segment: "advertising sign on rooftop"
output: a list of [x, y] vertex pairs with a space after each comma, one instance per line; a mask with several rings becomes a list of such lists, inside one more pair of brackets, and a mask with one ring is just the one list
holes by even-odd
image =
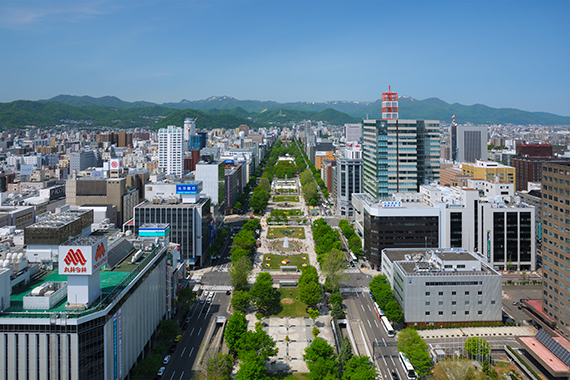
[[195, 182], [183, 184], [177, 184], [176, 187], [176, 194], [197, 194], [201, 192], [203, 188], [202, 182], [201, 181], [197, 181]]
[[92, 245], [79, 245], [71, 246], [59, 245], [59, 275], [91, 275], [101, 269], [102, 266], [107, 263], [108, 254], [107, 253], [107, 238], [105, 238]]

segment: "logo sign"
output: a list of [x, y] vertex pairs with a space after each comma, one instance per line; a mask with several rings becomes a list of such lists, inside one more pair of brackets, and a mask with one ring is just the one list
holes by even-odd
[[235, 160], [225, 160], [224, 163], [232, 163], [233, 165], [234, 161]]
[[111, 169], [118, 169], [122, 167], [122, 161], [119, 159], [113, 159], [110, 161], [110, 165]]
[[61, 245], [59, 248], [59, 274], [64, 275], [91, 275], [99, 270], [107, 261], [108, 256], [106, 250], [107, 242], [107, 238], [103, 238], [102, 240], [97, 241], [92, 245]]
[[382, 202], [382, 207], [389, 208], [393, 208], [402, 207], [402, 205], [401, 201], [386, 201]]
[[198, 182], [196, 183], [184, 184], [180, 184], [176, 185], [176, 194], [197, 194], [202, 191], [202, 182]]
[[53, 200], [58, 199], [64, 197], [65, 197], [66, 193], [65, 192], [65, 186], [58, 186], [50, 189], [50, 198], [48, 199]]

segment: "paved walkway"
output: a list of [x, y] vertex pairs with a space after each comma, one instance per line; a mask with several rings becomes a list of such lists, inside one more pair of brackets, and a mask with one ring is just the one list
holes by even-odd
[[472, 337], [476, 336], [480, 337], [501, 336], [534, 336], [537, 330], [531, 326], [502, 326], [500, 327], [472, 327], [460, 328], [444, 329], [426, 330], [418, 331], [418, 334], [425, 339], [463, 337]]

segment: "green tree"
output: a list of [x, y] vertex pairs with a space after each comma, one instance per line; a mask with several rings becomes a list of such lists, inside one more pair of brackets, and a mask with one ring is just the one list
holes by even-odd
[[478, 361], [483, 362], [487, 361], [490, 355], [490, 349], [489, 345], [487, 341], [479, 337], [471, 337], [466, 340], [464, 344], [466, 355], [470, 358]]
[[273, 287], [273, 278], [268, 272], [262, 272], [258, 274], [252, 289], [250, 293], [253, 302], [259, 310], [265, 313], [273, 306], [275, 299], [275, 291]]
[[194, 292], [190, 289], [186, 287], [185, 286], [180, 292], [178, 296], [178, 308], [184, 313], [188, 312], [196, 300], [196, 293]]
[[330, 252], [326, 253], [323, 257], [321, 264], [322, 271], [326, 278], [325, 283], [325, 290], [332, 292], [338, 292], [342, 284], [347, 281], [348, 277], [344, 272], [346, 265], [345, 255], [342, 251], [333, 248]]
[[299, 284], [304, 284], [312, 282], [314, 282], [318, 283], [318, 274], [317, 270], [314, 266], [310, 265], [307, 265], [307, 266], [303, 268], [301, 276], [299, 278]]
[[333, 349], [324, 339], [316, 337], [309, 347], [305, 348], [305, 353], [303, 357], [310, 371], [309, 376], [310, 380], [331, 379], [338, 379], [339, 364]]
[[133, 371], [134, 373], [133, 378], [138, 380], [139, 379], [141, 380], [153, 378], [155, 377], [161, 365], [162, 361], [160, 354], [155, 354], [144, 359], [135, 367]]
[[234, 311], [240, 311], [245, 313], [246, 310], [249, 305], [250, 301], [250, 296], [248, 292], [247, 291], [237, 290], [238, 291], [234, 291], [231, 301], [231, 305]]
[[334, 305], [335, 303], [339, 303], [342, 304], [343, 300], [342, 296], [339, 291], [334, 293], [332, 293], [330, 297], [330, 303]]
[[247, 353], [244, 358], [243, 357], [238, 371], [236, 375], [235, 380], [261, 380], [266, 378], [264, 361], [261, 357], [256, 354], [255, 350]]
[[307, 305], [316, 305], [322, 298], [322, 290], [320, 284], [313, 282], [303, 283], [299, 285], [299, 297], [301, 301]]
[[315, 338], [320, 334], [320, 330], [315, 326], [314, 328], [313, 326], [312, 333], [313, 337]]
[[241, 202], [240, 201], [236, 201], [235, 205], [234, 206], [234, 213], [235, 211], [239, 211], [241, 210], [243, 206]]
[[277, 355], [278, 351], [276, 347], [276, 343], [271, 336], [268, 335], [267, 332], [263, 331], [261, 323], [257, 321], [254, 331], [246, 331], [242, 336], [239, 342], [239, 347], [238, 356], [240, 360], [246, 360], [251, 352], [253, 352], [265, 361], [270, 357]]
[[386, 313], [385, 314], [387, 319], [395, 323], [402, 323], [403, 321], [404, 315], [403, 317], [403, 312], [398, 302], [393, 299], [386, 303], [385, 309], [382, 310]]
[[[459, 358], [450, 358], [439, 361], [434, 367], [432, 374], [432, 379], [437, 380], [490, 380], [492, 377], [487, 377], [483, 371], [477, 368], [471, 360]], [[493, 370], [495, 374], [497, 373]]]
[[269, 179], [265, 178], [261, 178], [259, 181], [258, 186], [262, 190], [269, 193], [271, 190], [271, 185]]
[[344, 368], [345, 364], [352, 358], [353, 354], [351, 344], [348, 338], [344, 336], [343, 342], [342, 340], [339, 356], [339, 361], [342, 368]]
[[232, 284], [235, 290], [239, 291], [248, 290], [248, 278], [252, 271], [252, 268], [250, 259], [242, 256], [236, 261], [232, 265], [229, 271], [231, 278]]
[[170, 319], [165, 319], [159, 323], [159, 329], [158, 338], [167, 344], [178, 335], [178, 326], [175, 322]]
[[343, 370], [343, 380], [375, 380], [378, 375], [375, 368], [373, 364], [368, 356], [353, 356], [345, 363]]
[[311, 319], [313, 319], [314, 324], [316, 319], [318, 316], [319, 318], [320, 313], [318, 309], [313, 308], [309, 308], [308, 311], [308, 313]]
[[233, 362], [231, 355], [227, 354], [215, 353], [214, 355], [208, 358], [205, 358], [206, 364], [203, 370], [197, 373], [192, 379], [195, 380], [230, 380]]
[[318, 200], [319, 195], [318, 194], [318, 190], [316, 185], [314, 182], [310, 182], [305, 185], [303, 185], [303, 195], [305, 198], [305, 200], [310, 202], [312, 200]]
[[342, 308], [342, 303], [337, 303], [333, 304], [332, 310], [331, 312], [334, 318], [341, 319], [345, 317], [345, 315]]
[[303, 186], [305, 186], [305, 184], [307, 184], [313, 181], [313, 175], [311, 171], [307, 169], [300, 174], [300, 181]]
[[398, 333], [398, 350], [405, 354], [405, 355], [410, 361], [419, 376], [426, 376], [429, 374], [432, 367], [431, 360], [429, 353], [428, 347], [426, 343], [413, 328], [407, 328]]
[[240, 342], [247, 330], [247, 321], [244, 313], [240, 311], [234, 311], [227, 323], [224, 335], [228, 348], [233, 354], [237, 353], [240, 347]]
[[250, 207], [254, 210], [255, 213], [261, 213], [266, 207], [270, 198], [270, 196], [269, 192], [264, 191], [260, 189], [258, 191], [259, 186], [254, 193], [250, 199], [250, 204], [249, 202]]
[[231, 249], [231, 259], [232, 263], [234, 263], [238, 261], [242, 258], [248, 258], [249, 254], [249, 251], [242, 248], [236, 246]]

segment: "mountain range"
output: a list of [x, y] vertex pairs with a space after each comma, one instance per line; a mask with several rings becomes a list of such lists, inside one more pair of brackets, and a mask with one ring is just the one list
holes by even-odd
[[[494, 108], [479, 104], [468, 106], [457, 103], [450, 104], [437, 98], [418, 100], [408, 96], [399, 96], [399, 111], [401, 119], [416, 119], [449, 121], [454, 113], [459, 123], [519, 124], [570, 125], [570, 117], [541, 112], [531, 112], [510, 108]], [[373, 102], [353, 101], [305, 102], [280, 103], [271, 101], [240, 100], [227, 96], [214, 96], [204, 100], [190, 101], [184, 99], [177, 103], [164, 103], [160, 106], [178, 109], [192, 109], [204, 111], [215, 109], [228, 111], [239, 107], [249, 113], [235, 116], [252, 117], [265, 111], [291, 110], [321, 112], [329, 108], [349, 115], [356, 121], [366, 117], [375, 118], [381, 118], [381, 99]], [[141, 101], [132, 103], [123, 101], [118, 98], [109, 96], [100, 98], [94, 98], [87, 96], [81, 96], [60, 95], [48, 100], [61, 102], [72, 105], [88, 105], [111, 106], [121, 108], [154, 106], [158, 104]], [[267, 121], [266, 118], [260, 117], [260, 121]]]
[[[135, 126], [146, 128], [161, 128], [171, 124], [181, 126], [185, 117], [198, 117], [197, 127], [209, 129], [222, 126], [234, 128], [243, 123], [253, 127], [306, 120], [321, 121], [336, 124], [359, 122], [365, 117], [374, 118], [381, 118], [381, 101], [368, 102], [348, 101], [279, 103], [271, 101], [240, 100], [227, 96], [213, 97], [203, 100], [193, 101], [183, 100], [177, 103], [158, 104], [144, 101], [127, 102], [113, 96], [97, 98], [86, 96], [59, 95], [50, 99], [38, 101], [16, 101], [8, 103], [0, 103], [0, 126], [17, 128], [29, 125], [50, 126], [72, 122], [77, 124], [126, 128]], [[570, 117], [556, 115], [548, 113], [530, 112], [513, 109], [497, 109], [482, 105], [467, 106], [456, 103], [450, 104], [436, 98], [417, 100], [409, 96], [399, 96], [399, 114], [401, 119], [439, 120], [449, 123], [454, 113], [459, 123], [490, 124], [509, 124], [570, 125]]]

